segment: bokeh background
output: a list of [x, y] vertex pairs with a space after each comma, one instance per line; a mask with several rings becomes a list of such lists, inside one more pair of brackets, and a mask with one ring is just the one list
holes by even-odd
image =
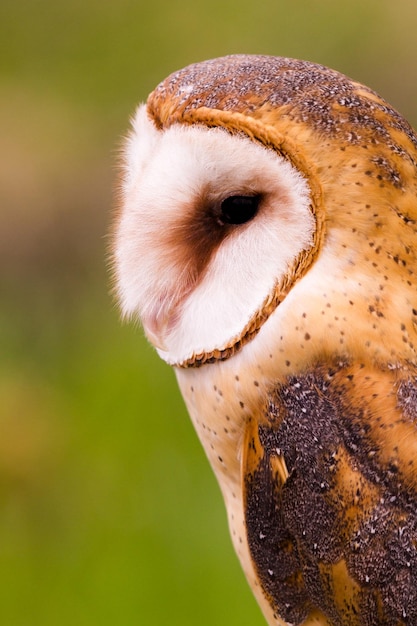
[[132, 626], [262, 626], [263, 619], [249, 591], [231, 547], [218, 488], [189, 421], [170, 369], [148, 348], [139, 329], [120, 324], [111, 296], [106, 261], [116, 161], [121, 138], [137, 103], [170, 72], [194, 61], [235, 52], [261, 53], [298, 57], [327, 64], [377, 89], [416, 126], [417, 120], [417, 5], [415, 0], [267, 0], [263, 1], [123, 0], [0, 0], [0, 624], [7, 626]]

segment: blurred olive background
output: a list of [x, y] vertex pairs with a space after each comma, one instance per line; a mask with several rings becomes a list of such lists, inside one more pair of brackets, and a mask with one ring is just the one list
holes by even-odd
[[197, 3], [190, 0], [117, 1], [105, 0], [0, 0], [0, 292], [0, 623], [9, 626], [139, 625], [148, 626], [261, 626], [264, 622], [243, 577], [229, 541], [225, 515], [217, 486], [189, 421], [170, 369], [158, 360], [138, 329], [121, 324], [111, 295], [106, 262], [118, 149], [136, 104], [171, 71], [197, 60], [236, 52], [259, 53], [300, 57], [330, 65], [377, 89], [415, 125], [417, 121], [416, 39], [417, 7], [415, 0], [357, 0], [339, 3], [332, 0], [237, 0]]

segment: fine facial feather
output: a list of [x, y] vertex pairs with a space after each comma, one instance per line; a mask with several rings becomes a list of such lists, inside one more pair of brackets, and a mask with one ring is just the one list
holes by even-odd
[[[205, 354], [175, 369], [184, 400], [224, 495], [233, 543], [247, 577], [270, 626], [294, 623], [306, 626], [411, 626], [416, 623], [417, 553], [417, 474], [414, 461], [417, 442], [417, 276], [417, 138], [408, 123], [374, 92], [325, 67], [291, 59], [237, 55], [193, 65], [170, 76], [157, 87], [137, 116], [127, 148], [124, 199], [117, 229], [115, 261], [124, 313], [140, 315], [149, 337], [167, 361], [176, 364], [200, 349]], [[248, 188], [280, 197], [247, 223], [209, 233], [195, 217], [204, 213], [218, 193], [246, 193]], [[218, 347], [231, 340], [241, 350], [220, 351]], [[256, 310], [256, 325], [246, 323]], [[273, 289], [269, 303], [263, 299]]]
[[[230, 136], [225, 130], [174, 126], [164, 132], [158, 131], [148, 119], [145, 108], [140, 108], [134, 122], [134, 131], [127, 144], [123, 198], [124, 209], [117, 229], [116, 260], [118, 290], [125, 315], [139, 315], [149, 336], [160, 349], [160, 353], [169, 363], [180, 363], [193, 355], [223, 348], [240, 337], [242, 330], [285, 274], [299, 252], [311, 246], [313, 240], [314, 220], [310, 210], [309, 188], [306, 182], [291, 165], [276, 153], [239, 136]], [[213, 212], [225, 197], [253, 195], [261, 195], [258, 214], [247, 224], [217, 225]]]

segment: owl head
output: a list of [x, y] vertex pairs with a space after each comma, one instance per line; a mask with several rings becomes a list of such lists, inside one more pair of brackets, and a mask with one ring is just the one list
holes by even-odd
[[[373, 91], [321, 65], [284, 58], [236, 55], [194, 64], [166, 78], [137, 110], [124, 148], [120, 207], [116, 218], [113, 255], [118, 297], [125, 317], [139, 317], [149, 339], [167, 362], [183, 368], [229, 359], [254, 339], [272, 317], [281, 319], [285, 335], [299, 348], [309, 339], [316, 350], [372, 352], [374, 357], [394, 362], [401, 351], [402, 358], [415, 359], [411, 336], [417, 316], [415, 238], [417, 214], [416, 137], [407, 122]], [[303, 331], [303, 320], [308, 316], [316, 333]]]

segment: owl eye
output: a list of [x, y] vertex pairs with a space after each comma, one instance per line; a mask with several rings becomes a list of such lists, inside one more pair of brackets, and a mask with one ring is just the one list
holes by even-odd
[[256, 214], [258, 210], [261, 197], [260, 195], [244, 196], [234, 195], [236, 196], [230, 196], [223, 200], [220, 206], [220, 214], [218, 217], [219, 224], [243, 224], [251, 220]]

